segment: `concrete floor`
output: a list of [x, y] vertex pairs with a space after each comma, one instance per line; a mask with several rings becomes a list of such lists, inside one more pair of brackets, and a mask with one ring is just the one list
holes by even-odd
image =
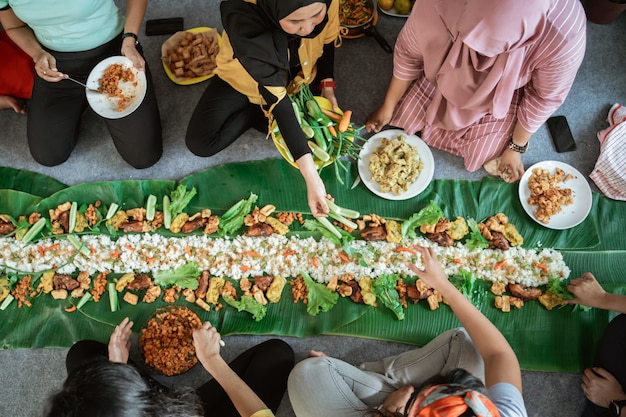
[[[25, 136], [26, 118], [9, 111], [0, 111], [0, 165], [27, 169], [54, 177], [69, 185], [91, 181], [133, 179], [176, 179], [205, 168], [235, 161], [280, 157], [272, 143], [264, 140], [261, 134], [251, 131], [230, 147], [212, 158], [199, 158], [190, 153], [184, 145], [184, 134], [191, 113], [205, 85], [179, 86], [168, 80], [160, 64], [160, 46], [167, 36], [146, 37], [142, 31], [140, 38], [153, 73], [164, 127], [164, 155], [156, 165], [144, 170], [136, 170], [126, 165], [116, 153], [102, 122], [89, 113], [85, 114], [79, 143], [69, 160], [58, 167], [48, 168], [35, 164], [29, 153]], [[578, 146], [577, 151], [565, 154], [556, 153], [544, 126], [534, 135], [529, 152], [524, 157], [525, 166], [547, 159], [562, 161], [574, 166], [587, 177], [592, 170], [599, 152], [596, 132], [607, 126], [605, 119], [609, 108], [613, 103], [626, 101], [626, 49], [623, 42], [626, 32], [626, 15], [608, 25], [588, 24], [588, 47], [586, 56], [569, 97], [557, 112], [567, 116]], [[65, 349], [0, 350], [0, 408], [0, 416], [34, 416], [40, 414], [46, 397], [61, 385], [65, 377], [64, 361]], [[382, 100], [392, 67], [392, 55], [385, 53], [372, 36], [359, 39], [346, 39], [336, 55], [337, 96], [341, 107], [353, 109], [356, 123], [362, 123], [366, 117]], [[529, 417], [559, 417], [580, 415], [584, 403], [579, 374], [536, 372], [523, 371], [524, 395]], [[304, 358], [312, 347], [355, 363], [397, 353], [411, 347], [402, 344], [334, 336], [319, 336], [304, 339], [284, 338], [295, 348], [298, 359]], [[221, 28], [217, 0], [203, 2], [184, 0], [172, 3], [164, 0], [151, 0], [145, 19], [184, 16], [186, 28], [201, 26]], [[433, 149], [436, 166], [435, 178], [455, 178], [480, 179], [486, 174], [483, 170], [468, 174], [459, 158]], [[392, 45], [405, 19], [381, 15], [376, 28]], [[265, 337], [255, 336], [229, 336], [224, 354], [229, 359]], [[167, 380], [173, 384], [197, 384], [208, 376], [200, 369], [195, 369], [183, 377]], [[277, 415], [283, 417], [294, 416], [286, 399]]]

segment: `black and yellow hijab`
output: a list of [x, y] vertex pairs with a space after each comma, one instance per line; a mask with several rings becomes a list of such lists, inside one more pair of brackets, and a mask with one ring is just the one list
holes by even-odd
[[[288, 47], [290, 39], [297, 36], [285, 33], [278, 22], [299, 8], [318, 2], [325, 2], [328, 8], [332, 0], [228, 0], [222, 2], [220, 6], [224, 30], [229, 36], [235, 58], [239, 60], [242, 65], [260, 86], [277, 87], [285, 87], [289, 81], [289, 58]], [[315, 27], [314, 31], [306, 37], [315, 37], [323, 30], [328, 21], [327, 14], [323, 21]]]

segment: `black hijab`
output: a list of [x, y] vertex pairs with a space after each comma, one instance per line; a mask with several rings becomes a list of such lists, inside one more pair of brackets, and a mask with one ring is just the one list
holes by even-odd
[[[222, 2], [220, 6], [223, 26], [230, 40], [234, 53], [234, 57], [238, 59], [249, 74], [262, 86], [286, 86], [289, 80], [289, 65], [288, 46], [290, 39], [298, 36], [285, 33], [278, 22], [299, 8], [318, 2], [324, 2], [329, 7], [332, 0], [257, 0], [256, 4], [241, 0], [228, 0]], [[307, 37], [315, 37], [321, 32], [327, 23], [328, 19], [327, 13], [325, 18]]]

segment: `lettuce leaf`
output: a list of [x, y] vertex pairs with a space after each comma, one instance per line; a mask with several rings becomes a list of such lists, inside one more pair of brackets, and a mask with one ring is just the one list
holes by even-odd
[[376, 296], [378, 301], [379, 301], [386, 307], [393, 311], [399, 321], [404, 319], [404, 310], [400, 301], [399, 293], [395, 289], [399, 276], [395, 274], [387, 274], [379, 277], [379, 278], [372, 280], [372, 290]]
[[179, 214], [183, 212], [184, 208], [188, 205], [191, 200], [197, 193], [195, 186], [188, 192], [186, 186], [181, 184], [170, 194], [170, 208], [171, 218], [173, 219]]
[[469, 300], [475, 305], [478, 306], [480, 302], [487, 292], [481, 281], [477, 279], [473, 273], [467, 270], [462, 270], [458, 273], [449, 277], [449, 281]]
[[168, 286], [175, 285], [182, 289], [188, 289], [196, 290], [199, 284], [198, 279], [202, 272], [198, 266], [193, 262], [189, 262], [189, 263], [182, 265], [174, 270], [157, 271], [154, 275], [154, 284], [162, 286]]
[[224, 213], [220, 219], [218, 233], [222, 237], [233, 233], [240, 229], [243, 225], [245, 216], [249, 214], [252, 209], [253, 204], [257, 201], [257, 195], [252, 193], [248, 199], [243, 199], [236, 203]]
[[465, 243], [468, 247], [471, 250], [483, 248], [487, 248], [489, 245], [489, 243], [485, 237], [481, 234], [479, 229], [478, 224], [474, 218], [468, 218], [467, 222], [470, 232], [469, 236], [466, 240]]
[[414, 214], [408, 219], [401, 224], [402, 238], [409, 238], [414, 239], [418, 237], [415, 230], [423, 224], [436, 224], [440, 218], [444, 216], [442, 209], [433, 201], [431, 200], [429, 204], [418, 212]]
[[226, 302], [226, 303], [235, 308], [239, 311], [245, 311], [251, 314], [255, 321], [261, 321], [266, 315], [267, 311], [267, 307], [261, 304], [252, 297], [251, 296], [243, 295], [239, 301], [234, 299], [229, 293], [223, 293], [222, 297]]
[[308, 295], [307, 312], [311, 315], [315, 316], [319, 313], [329, 311], [337, 302], [339, 297], [338, 293], [331, 290], [323, 284], [316, 282], [304, 271], [300, 271], [300, 275], [302, 276], [308, 291]]

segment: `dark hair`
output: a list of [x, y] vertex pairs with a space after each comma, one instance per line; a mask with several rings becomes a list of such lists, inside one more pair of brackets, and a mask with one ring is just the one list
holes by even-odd
[[130, 365], [106, 361], [94, 361], [77, 369], [69, 375], [60, 391], [50, 397], [44, 415], [48, 417], [76, 417], [80, 416], [111, 417], [180, 417], [204, 415], [200, 399], [192, 389], [180, 390], [152, 389], [135, 368]]
[[[460, 368], [456, 368], [445, 374], [440, 374], [433, 376], [425, 381], [421, 386], [415, 387], [414, 392], [407, 403], [407, 406], [404, 414], [399, 412], [389, 413], [386, 416], [393, 417], [405, 417], [406, 413], [417, 397], [417, 394], [426, 388], [436, 385], [444, 385], [451, 384], [460, 385], [486, 395], [486, 388], [483, 382], [477, 377], [468, 372], [464, 369]], [[475, 413], [469, 409], [458, 417], [475, 417]], [[385, 415], [378, 410], [374, 410], [375, 416], [383, 416]]]

